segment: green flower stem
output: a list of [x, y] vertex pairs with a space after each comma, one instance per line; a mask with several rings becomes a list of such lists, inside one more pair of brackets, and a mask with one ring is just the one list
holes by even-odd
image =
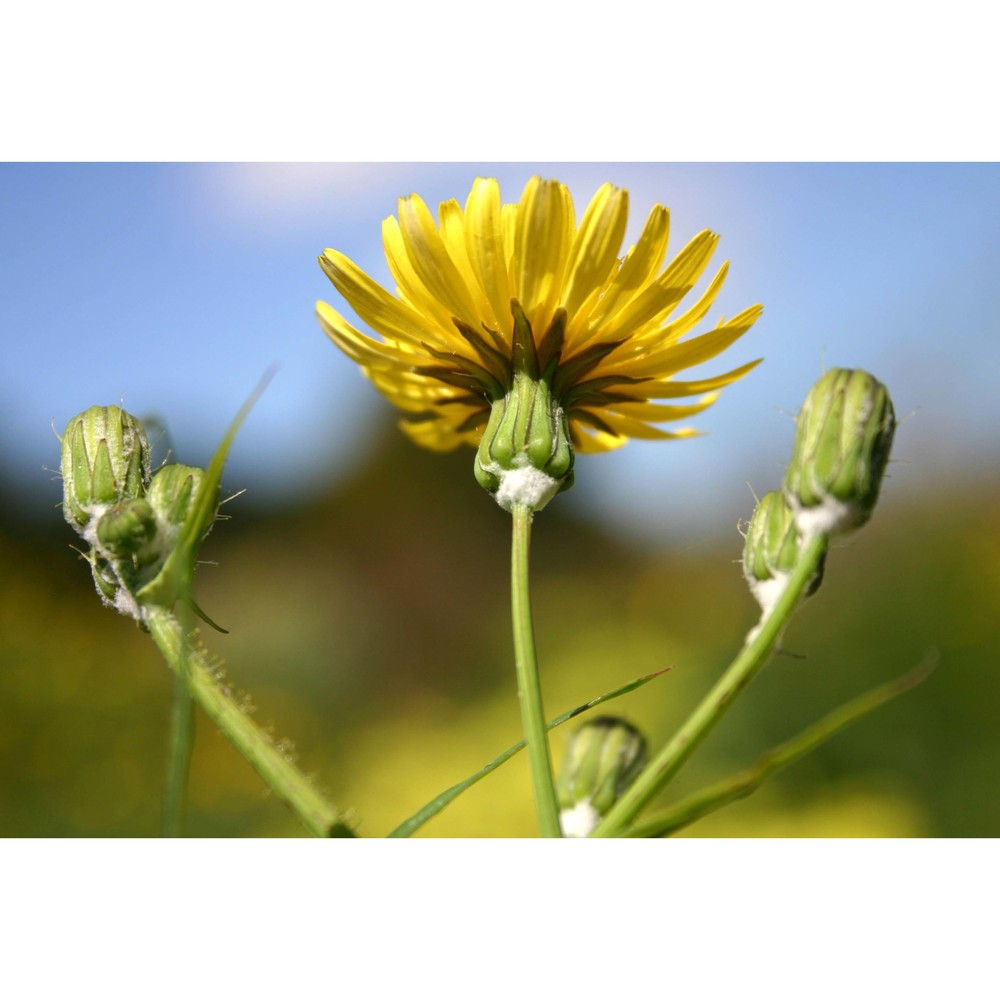
[[524, 732], [529, 756], [541, 834], [545, 837], [562, 837], [549, 752], [536, 657], [529, 593], [529, 554], [532, 513], [531, 509], [521, 504], [512, 506], [513, 530], [511, 572], [513, 629], [516, 668]]
[[182, 833], [183, 818], [194, 738], [195, 705], [190, 693], [187, 678], [187, 657], [182, 654], [175, 677], [171, 722], [170, 745], [167, 767], [163, 821], [163, 837], [180, 837]]
[[904, 675], [871, 690], [835, 710], [794, 737], [763, 755], [750, 768], [689, 796], [669, 810], [636, 825], [627, 831], [627, 837], [644, 838], [668, 836], [734, 801], [748, 796], [773, 774], [797, 761], [847, 727], [925, 680], [933, 670], [933, 663], [925, 663]]
[[637, 816], [673, 777], [734, 701], [768, 660], [784, 628], [806, 591], [827, 549], [827, 535], [817, 534], [804, 541], [799, 561], [779, 599], [750, 635], [737, 657], [673, 737], [645, 769], [592, 833], [594, 837], [621, 837]]
[[192, 696], [278, 797], [285, 801], [309, 831], [318, 837], [351, 837], [353, 833], [334, 806], [328, 802], [303, 773], [277, 749], [270, 737], [254, 724], [233, 698], [233, 693], [216, 677], [216, 672], [199, 652], [188, 647], [181, 625], [172, 613], [158, 606], [148, 606], [145, 620], [153, 638], [170, 667], [180, 676], [186, 662], [189, 672], [189, 688]]

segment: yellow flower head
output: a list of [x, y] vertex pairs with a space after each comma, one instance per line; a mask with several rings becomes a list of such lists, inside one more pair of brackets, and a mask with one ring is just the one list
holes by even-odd
[[[692, 436], [691, 429], [664, 431], [654, 425], [695, 415], [716, 400], [719, 389], [750, 371], [756, 361], [713, 378], [675, 382], [674, 374], [716, 356], [748, 330], [763, 310], [757, 304], [700, 336], [684, 338], [707, 313], [726, 276], [725, 263], [699, 299], [677, 317], [673, 314], [707, 267], [719, 236], [703, 230], [665, 268], [670, 213], [659, 204], [653, 208], [637, 244], [619, 259], [627, 219], [628, 193], [607, 183], [597, 191], [578, 225], [568, 187], [555, 181], [531, 178], [517, 204], [502, 204], [496, 179], [476, 179], [464, 209], [454, 200], [440, 204], [438, 222], [418, 195], [400, 199], [398, 216], [383, 221], [383, 243], [397, 293], [393, 297], [342, 254], [329, 248], [319, 260], [325, 272], [359, 317], [381, 336], [377, 340], [357, 330], [326, 303], [318, 303], [318, 316], [327, 335], [363, 369], [378, 389], [407, 415], [400, 426], [417, 444], [443, 452], [464, 443], [479, 446], [498, 403], [508, 398], [521, 376], [545, 387], [547, 403], [574, 450], [592, 452], [617, 448], [630, 437], [662, 439]], [[657, 403], [653, 400], [702, 397], [686, 406]]]

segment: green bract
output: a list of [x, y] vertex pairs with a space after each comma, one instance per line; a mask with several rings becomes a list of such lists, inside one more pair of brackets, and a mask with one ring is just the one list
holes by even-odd
[[509, 511], [515, 503], [521, 503], [538, 511], [557, 493], [572, 485], [573, 456], [564, 411], [554, 401], [548, 384], [543, 380], [537, 381], [519, 373], [510, 392], [492, 404], [491, 415], [476, 456], [474, 470], [478, 483], [494, 495], [500, 505]]
[[556, 494], [572, 486], [574, 457], [565, 411], [553, 393], [552, 381], [556, 371], [556, 360], [550, 361], [544, 371], [540, 370], [539, 354], [533, 339], [530, 326], [520, 305], [514, 301], [512, 305], [514, 328], [510, 360], [512, 375], [509, 389], [501, 394], [499, 387], [493, 397], [488, 423], [481, 439], [474, 464], [474, 472], [478, 482], [509, 512], [516, 504], [538, 511]]
[[557, 798], [566, 835], [586, 835], [609, 810], [633, 781], [646, 762], [647, 752], [645, 739], [635, 727], [618, 717], [600, 716], [582, 725], [571, 739], [556, 787]]
[[171, 525], [182, 525], [187, 518], [199, 489], [204, 473], [203, 469], [177, 464], [162, 467], [153, 477], [148, 494], [149, 501], [159, 516]]
[[812, 388], [797, 419], [797, 430], [792, 459], [786, 475], [785, 490], [802, 530], [810, 512], [814, 513], [815, 530], [834, 532], [855, 528], [867, 521], [877, 500], [883, 474], [888, 460], [895, 428], [894, 410], [886, 387], [864, 370], [832, 369], [823, 375]]
[[64, 483], [63, 509], [67, 521], [76, 528], [86, 527], [97, 510], [142, 496], [150, 478], [149, 448], [144, 429], [138, 420], [117, 406], [92, 406], [69, 421], [62, 439], [61, 470]]
[[92, 547], [84, 556], [91, 566], [92, 575], [98, 594], [104, 603], [110, 606], [114, 606], [116, 597], [120, 588], [118, 577], [111, 563], [98, 555], [95, 549]]

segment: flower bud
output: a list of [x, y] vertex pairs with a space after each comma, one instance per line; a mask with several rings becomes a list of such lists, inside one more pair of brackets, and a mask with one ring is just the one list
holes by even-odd
[[563, 831], [566, 836], [587, 836], [632, 783], [646, 762], [647, 753], [645, 740], [637, 729], [620, 718], [602, 715], [586, 723], [578, 729], [571, 739], [556, 788]]
[[68, 424], [62, 439], [61, 471], [64, 483], [63, 509], [67, 521], [79, 530], [87, 526], [93, 514], [101, 508], [142, 497], [150, 478], [149, 448], [144, 429], [138, 419], [112, 404], [106, 407], [94, 406], [73, 418]]
[[114, 506], [101, 515], [97, 523], [97, 540], [106, 554], [118, 559], [136, 556], [149, 546], [156, 534], [156, 518], [152, 507], [146, 499], [135, 499]]
[[894, 410], [887, 389], [872, 376], [861, 370], [833, 369], [823, 375], [812, 388], [798, 417], [795, 443], [785, 482], [785, 490], [794, 511], [799, 529], [804, 535], [852, 530], [867, 521], [876, 503], [895, 428]]
[[177, 464], [162, 467], [153, 477], [148, 492], [148, 499], [158, 516], [171, 525], [176, 526], [182, 525], [187, 518], [199, 489], [204, 473], [203, 469]]
[[491, 415], [476, 456], [474, 469], [477, 481], [495, 497], [500, 506], [509, 511], [516, 505], [541, 510], [555, 494], [571, 486], [574, 460], [565, 413], [553, 396], [547, 379], [534, 379], [519, 370], [515, 374], [511, 391], [493, 403]]
[[[744, 575], [753, 594], [763, 609], [770, 608], [785, 586], [798, 561], [801, 543], [801, 536], [796, 524], [794, 514], [781, 491], [771, 491], [761, 499], [753, 515], [746, 533], [743, 560]], [[822, 560], [819, 570], [809, 585], [807, 595], [814, 593], [822, 582]]]

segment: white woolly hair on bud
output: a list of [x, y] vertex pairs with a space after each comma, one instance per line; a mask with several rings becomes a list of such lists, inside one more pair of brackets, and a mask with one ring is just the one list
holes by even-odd
[[571, 838], [588, 837], [599, 824], [601, 816], [589, 801], [580, 801], [570, 808], [563, 809], [560, 813], [560, 822], [564, 837]]
[[794, 515], [794, 519], [804, 545], [807, 541], [818, 535], [831, 535], [851, 528], [856, 524], [857, 514], [857, 507], [827, 494], [819, 505], [805, 508], [795, 495], [789, 495], [788, 499]]
[[541, 510], [558, 492], [562, 483], [531, 465], [526, 456], [520, 455], [514, 459], [515, 468], [507, 470], [502, 468], [496, 463], [485, 466], [486, 471], [499, 477], [500, 484], [494, 495], [497, 502], [504, 510], [511, 512], [515, 506], [523, 506], [535, 511]]
[[120, 585], [114, 596], [113, 606], [119, 613], [132, 618], [140, 622], [144, 620], [144, 611], [138, 604], [134, 597], [124, 585]]
[[107, 555], [97, 536], [98, 524], [102, 517], [112, 508], [112, 504], [93, 503], [81, 505], [90, 518], [85, 526], [72, 525], [79, 535], [102, 555]]
[[786, 589], [792, 576], [792, 572], [775, 571], [769, 580], [746, 579], [751, 591], [761, 608], [761, 614], [757, 624], [748, 633], [745, 640], [748, 644], [754, 640], [769, 617]]
[[768, 617], [786, 589], [792, 572], [774, 571], [773, 576], [767, 580], [748, 579], [748, 583], [752, 593], [762, 610], [762, 620]]

